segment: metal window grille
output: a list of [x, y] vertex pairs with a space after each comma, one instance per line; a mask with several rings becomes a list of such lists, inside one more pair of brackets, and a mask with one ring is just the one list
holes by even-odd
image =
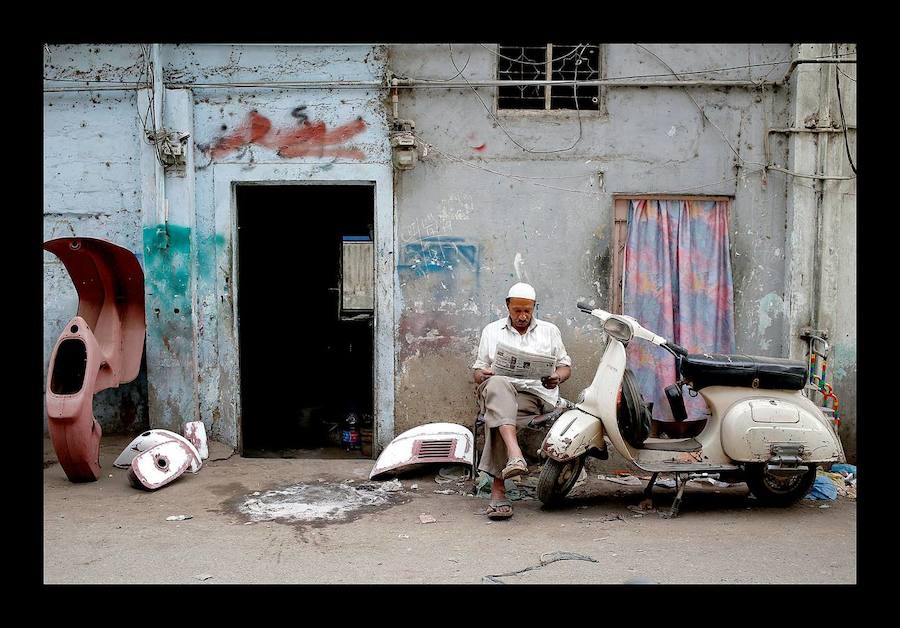
[[[499, 44], [497, 49], [498, 63], [497, 76], [499, 80], [598, 80], [601, 76], [600, 44], [569, 44], [513, 45]], [[601, 94], [599, 86], [520, 86], [512, 85], [498, 89], [498, 109], [519, 109], [542, 110], [575, 109], [597, 112], [600, 108]]]

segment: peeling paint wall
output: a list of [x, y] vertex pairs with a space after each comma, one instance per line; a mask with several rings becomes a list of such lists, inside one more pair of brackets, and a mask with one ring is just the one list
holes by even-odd
[[[239, 441], [238, 390], [240, 386], [235, 317], [236, 307], [232, 205], [230, 199], [216, 197], [216, 176], [237, 180], [283, 181], [327, 179], [338, 164], [384, 164], [390, 160], [387, 144], [387, 124], [380, 92], [360, 89], [318, 89], [224, 88], [192, 90], [193, 105], [196, 221], [196, 286], [195, 290], [197, 386], [199, 415], [212, 437], [235, 446]], [[166, 80], [210, 83], [228, 81], [314, 81], [318, 80], [381, 81], [384, 70], [384, 53], [378, 46], [257, 46], [195, 45], [162, 47]], [[277, 213], [291, 208], [277, 208], [273, 210], [273, 229], [278, 229]], [[225, 173], [240, 167], [241, 177]]]
[[[789, 209], [792, 222], [790, 292], [795, 297], [790, 310], [788, 334], [793, 338], [806, 326], [826, 331], [831, 347], [827, 379], [840, 399], [842, 440], [848, 460], [856, 461], [857, 384], [856, 235], [856, 180], [819, 180], [797, 178], [790, 182]], [[856, 159], [856, 67], [852, 65], [835, 65], [798, 65], [797, 76], [792, 79], [792, 92], [796, 94], [792, 115], [792, 127], [842, 127], [847, 123], [850, 154]], [[850, 177], [854, 175], [847, 156], [847, 147], [842, 133], [794, 133], [790, 138], [791, 170], [820, 173], [834, 177]], [[798, 52], [804, 59], [840, 54], [855, 58], [855, 45], [802, 44]], [[801, 357], [806, 349], [805, 343], [791, 339], [791, 357]], [[840, 78], [844, 121], [838, 104], [836, 78]]]
[[[141, 186], [136, 94], [131, 91], [44, 93], [43, 182], [43, 240], [76, 236], [107, 239], [132, 251], [143, 264], [141, 229]], [[137, 81], [140, 74], [139, 51], [136, 46], [85, 45], [81, 46], [52, 46], [49, 56], [45, 51], [44, 75], [64, 79]], [[63, 327], [77, 313], [78, 297], [68, 273], [56, 256], [44, 251], [44, 315], [43, 354], [45, 375], [53, 348]], [[103, 391], [94, 397], [94, 414], [105, 431], [138, 431], [148, 425], [147, 384], [146, 370], [143, 366], [136, 381]]]
[[[504, 297], [510, 284], [521, 279], [535, 285], [539, 296], [538, 316], [558, 325], [574, 362], [573, 377], [560, 388], [563, 395], [572, 399], [590, 382], [601, 352], [598, 329], [574, 307], [580, 298], [608, 307], [614, 193], [668, 193], [733, 196], [730, 225], [733, 254], [738, 351], [761, 355], [784, 356], [785, 177], [764, 177], [758, 171], [764, 161], [764, 132], [767, 127], [786, 125], [789, 99], [786, 91], [710, 88], [609, 88], [605, 113], [581, 113], [581, 138], [573, 149], [542, 154], [525, 152], [509, 139], [499, 125], [528, 149], [548, 151], [570, 147], [580, 134], [575, 112], [489, 114], [471, 90], [426, 89], [401, 91], [399, 116], [416, 121], [417, 135], [435, 146], [412, 171], [397, 173], [397, 219], [401, 246], [412, 252], [427, 249], [437, 262], [399, 265], [396, 304], [398, 343], [397, 430], [434, 420], [470, 423], [475, 412], [470, 370], [482, 326], [504, 315]], [[790, 60], [789, 45], [647, 45], [674, 69], [683, 72]], [[392, 46], [390, 67], [397, 75], [418, 78], [446, 78], [456, 74], [447, 45]], [[606, 77], [666, 74], [666, 68], [653, 56], [631, 44], [606, 45]], [[479, 45], [453, 45], [453, 58], [470, 80], [495, 78], [495, 54]], [[738, 71], [690, 76], [717, 80], [763, 78], [773, 67], [763, 65]], [[783, 139], [773, 138], [771, 150], [782, 162], [787, 146]], [[494, 110], [493, 89], [480, 87], [477, 94]], [[453, 247], [466, 245], [475, 255], [459, 255]], [[728, 141], [744, 161], [740, 168]], [[704, 109], [707, 120], [690, 97]]]

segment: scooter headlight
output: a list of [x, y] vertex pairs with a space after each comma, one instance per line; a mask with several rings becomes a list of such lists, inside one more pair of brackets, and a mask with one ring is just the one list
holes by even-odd
[[631, 326], [627, 321], [617, 317], [611, 316], [604, 322], [603, 327], [604, 331], [609, 335], [622, 343], [626, 343], [632, 339], [633, 335], [633, 330]]

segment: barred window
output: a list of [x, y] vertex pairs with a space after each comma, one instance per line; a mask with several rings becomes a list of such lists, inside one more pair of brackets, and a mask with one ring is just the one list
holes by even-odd
[[[497, 53], [498, 61], [497, 80], [546, 80], [549, 75], [550, 80], [596, 80], [601, 78], [600, 44], [562, 44], [516, 45], [498, 44]], [[600, 86], [512, 86], [498, 89], [498, 109], [531, 109], [543, 110], [576, 109], [588, 111], [600, 111], [601, 95]]]

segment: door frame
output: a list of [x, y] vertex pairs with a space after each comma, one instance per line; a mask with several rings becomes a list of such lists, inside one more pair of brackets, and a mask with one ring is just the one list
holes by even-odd
[[215, 216], [216, 242], [216, 295], [218, 314], [219, 407], [225, 426], [234, 429], [238, 451], [243, 453], [240, 377], [240, 341], [238, 327], [238, 298], [237, 204], [235, 189], [238, 184], [263, 185], [374, 185], [373, 219], [374, 223], [375, 304], [373, 349], [374, 413], [373, 455], [377, 455], [393, 438], [394, 427], [395, 317], [393, 298], [395, 269], [394, 256], [395, 230], [392, 168], [390, 164], [333, 163], [326, 164], [257, 164], [250, 170], [243, 164], [215, 164], [213, 172]]

